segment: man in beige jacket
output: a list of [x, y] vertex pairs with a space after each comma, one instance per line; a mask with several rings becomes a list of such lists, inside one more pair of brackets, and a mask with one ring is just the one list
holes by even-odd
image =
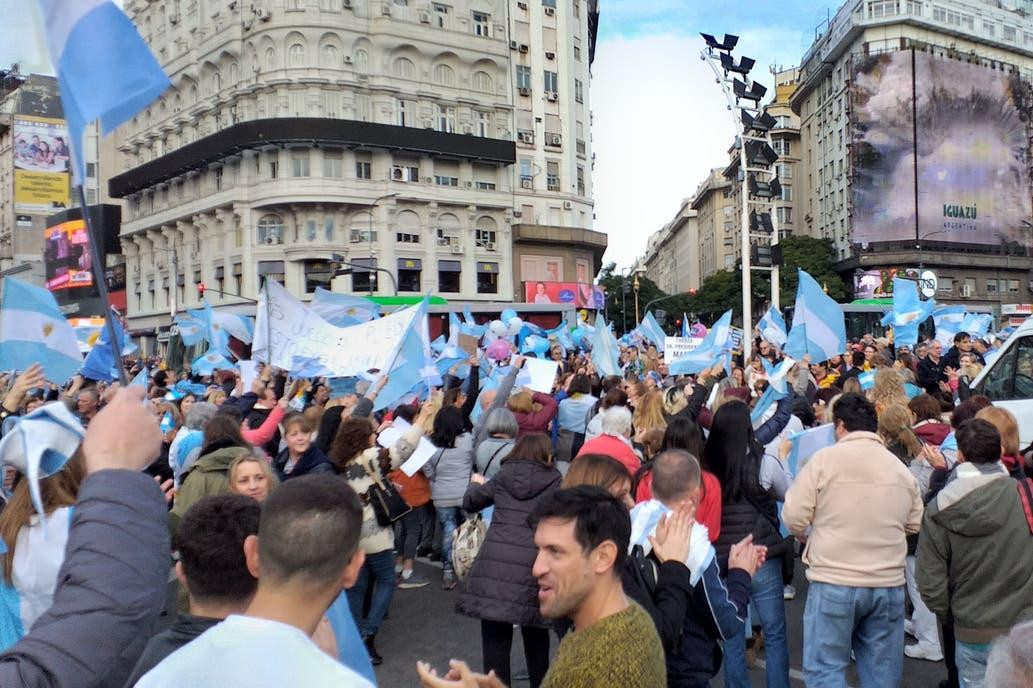
[[906, 535], [918, 532], [924, 507], [916, 480], [898, 458], [886, 449], [877, 433], [877, 410], [860, 394], [844, 394], [832, 408], [837, 444], [813, 454], [787, 492], [782, 517], [792, 534], [807, 541], [803, 557], [810, 583], [804, 617], [804, 669], [806, 685], [826, 687], [846, 686], [844, 672], [854, 651], [861, 686], [897, 686], [901, 683], [904, 643], [904, 602]]

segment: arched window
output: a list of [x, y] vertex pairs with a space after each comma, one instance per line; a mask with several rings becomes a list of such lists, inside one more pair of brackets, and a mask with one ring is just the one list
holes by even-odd
[[305, 47], [300, 43], [293, 43], [288, 50], [288, 65], [294, 67], [304, 66], [305, 62]]
[[276, 68], [276, 52], [274, 47], [268, 47], [265, 52], [265, 61], [267, 70], [272, 70]]
[[475, 235], [476, 243], [478, 247], [483, 247], [490, 248], [495, 246], [497, 242], [497, 223], [491, 216], [481, 216], [476, 221], [475, 226], [476, 230]]
[[395, 223], [396, 227], [396, 241], [402, 243], [421, 243], [421, 233], [419, 216], [413, 211], [406, 210], [398, 213]]
[[337, 47], [330, 44], [322, 46], [321, 57], [321, 66], [326, 67], [339, 67], [339, 55]]
[[357, 72], [364, 73], [368, 71], [368, 62], [369, 58], [367, 50], [362, 49], [355, 50], [354, 59], [354, 67]]
[[412, 79], [415, 78], [415, 66], [413, 62], [407, 58], [403, 57], [399, 57], [394, 61], [393, 68], [394, 75], [399, 77]]
[[240, 78], [239, 66], [237, 62], [232, 62], [229, 67], [229, 84], [235, 86], [239, 82]]
[[257, 227], [257, 240], [259, 244], [268, 245], [279, 244], [283, 243], [284, 226], [280, 217], [274, 214], [270, 214], [262, 217], [259, 221]]
[[437, 216], [436, 225], [437, 246], [461, 245], [461, 227], [457, 216], [451, 213], [443, 213]]
[[218, 94], [221, 89], [221, 77], [218, 71], [212, 73], [210, 82], [211, 84], [211, 90], [212, 94]]
[[[349, 239], [351, 243], [364, 243], [370, 241], [370, 236], [369, 229], [371, 225], [371, 215], [368, 211], [356, 212], [352, 217], [350, 225], [350, 234]], [[373, 228], [372, 242], [377, 242], [376, 227], [375, 222]]]
[[453, 85], [455, 82], [455, 72], [448, 64], [438, 64], [434, 70], [434, 78], [435, 82], [445, 85]]
[[473, 74], [472, 81], [473, 89], [481, 92], [490, 93], [494, 90], [492, 77], [486, 72], [482, 71], [478, 71]]

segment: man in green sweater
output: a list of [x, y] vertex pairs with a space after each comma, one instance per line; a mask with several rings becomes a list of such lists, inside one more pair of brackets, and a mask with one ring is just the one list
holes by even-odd
[[[551, 618], [570, 617], [575, 627], [562, 640], [553, 663], [545, 677], [542, 688], [665, 688], [666, 676], [663, 650], [651, 617], [640, 607], [626, 598], [622, 586], [620, 573], [629, 545], [631, 527], [629, 513], [620, 501], [601, 488], [584, 486], [554, 491], [540, 501], [531, 519], [536, 522], [535, 543], [539, 552], [532, 571], [539, 584], [539, 602], [542, 615]], [[432, 688], [450, 688], [470, 685], [497, 688], [503, 685], [492, 675], [475, 675], [464, 663], [454, 661], [448, 675], [440, 677], [424, 663], [418, 663], [418, 672], [425, 687]]]

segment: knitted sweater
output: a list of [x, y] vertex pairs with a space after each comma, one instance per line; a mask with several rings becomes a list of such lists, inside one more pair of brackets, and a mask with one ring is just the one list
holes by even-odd
[[608, 688], [616, 686], [623, 688], [665, 688], [667, 682], [664, 652], [652, 618], [637, 604], [629, 601], [629, 606], [623, 611], [604, 618], [585, 629], [567, 633], [561, 642], [554, 660], [542, 684], [542, 688]]

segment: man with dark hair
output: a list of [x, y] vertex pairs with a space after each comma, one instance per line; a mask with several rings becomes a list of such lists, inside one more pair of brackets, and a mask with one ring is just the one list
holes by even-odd
[[807, 576], [810, 583], [804, 617], [804, 672], [807, 685], [841, 685], [853, 651], [862, 685], [892, 686], [901, 684], [904, 648], [904, 600], [906, 535], [918, 532], [924, 508], [916, 479], [892, 452], [886, 449], [877, 432], [877, 414], [873, 404], [860, 394], [843, 394], [832, 408], [837, 444], [816, 452], [800, 471], [786, 495], [782, 517], [789, 530], [799, 538], [808, 538], [802, 560], [808, 565]]
[[136, 684], [142, 688], [201, 688], [233, 685], [278, 688], [288, 685], [336, 685], [365, 688], [372, 685], [359, 674], [335, 661], [310, 639], [327, 610], [343, 589], [353, 586], [365, 557], [359, 545], [363, 509], [358, 497], [341, 477], [303, 476], [284, 483], [274, 491], [263, 505], [258, 534], [245, 537], [243, 548], [248, 569], [259, 581], [253, 598], [242, 615], [232, 615], [168, 657]]
[[[698, 460], [685, 450], [671, 449], [660, 453], [654, 462], [652, 499], [637, 505], [632, 512], [632, 561], [625, 569], [624, 590], [651, 613], [665, 647], [669, 688], [693, 688], [707, 685], [720, 669], [722, 652], [719, 642], [743, 633], [751, 591], [751, 578], [765, 559], [766, 547], [753, 545], [749, 536], [732, 547], [729, 553], [727, 579], [722, 578], [714, 547], [710, 543], [707, 528], [690, 520], [700, 499], [701, 470]], [[692, 531], [688, 538], [680, 537], [680, 519], [688, 513]], [[651, 587], [646, 577], [655, 568], [655, 582]]]
[[863, 351], [855, 351], [851, 353], [850, 366], [846, 372], [842, 375], [838, 382], [838, 386], [841, 387], [851, 378], [856, 378], [864, 372], [865, 359], [865, 355]]
[[[637, 604], [628, 600], [623, 591], [620, 572], [628, 555], [631, 526], [628, 512], [621, 501], [602, 488], [591, 485], [553, 491], [538, 502], [531, 521], [536, 524], [535, 543], [539, 552], [532, 571], [538, 581], [540, 610], [546, 618], [571, 618], [575, 627], [564, 636], [541, 688], [584, 687], [665, 688], [666, 678], [663, 650], [652, 620]], [[448, 678], [476, 681], [462, 685], [500, 685], [496, 677], [471, 675], [465, 664], [454, 661]], [[418, 673], [425, 686], [447, 685], [426, 664], [419, 662]]]
[[261, 507], [254, 499], [241, 495], [221, 495], [207, 497], [196, 503], [186, 512], [173, 539], [173, 549], [179, 552], [179, 560], [175, 567], [177, 578], [189, 593], [190, 613], [180, 615], [171, 627], [151, 639], [126, 685], [131, 686], [168, 656], [230, 615], [243, 613], [253, 597], [257, 584], [246, 563], [243, 546], [246, 538], [258, 534]]
[[948, 368], [955, 370], [959, 370], [961, 363], [960, 359], [963, 354], [968, 354], [978, 359], [980, 364], [985, 365], [985, 360], [981, 354], [973, 349], [973, 342], [969, 332], [957, 332], [953, 339], [954, 344], [942, 357], [939, 365], [941, 370], [945, 375]]
[[1033, 618], [1033, 550], [1030, 546], [1030, 524], [1027, 520], [1015, 482], [1000, 461], [1001, 441], [998, 429], [988, 421], [977, 418], [963, 422], [956, 430], [958, 464], [949, 474], [946, 484], [928, 504], [918, 544], [916, 574], [919, 591], [928, 606], [942, 621], [953, 615], [957, 667], [962, 686], [983, 687], [991, 642], [1008, 632], [1013, 625]]

